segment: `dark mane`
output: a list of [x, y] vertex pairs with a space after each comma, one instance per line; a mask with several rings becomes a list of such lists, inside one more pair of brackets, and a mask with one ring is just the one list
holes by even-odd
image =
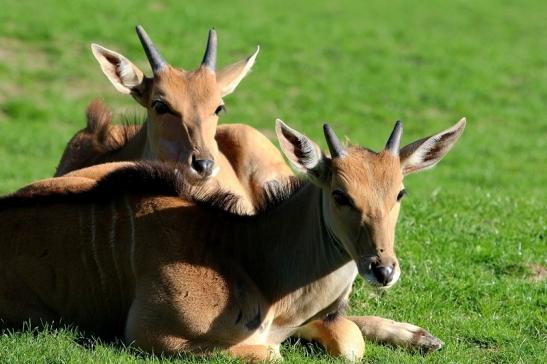
[[[106, 201], [123, 193], [127, 193], [151, 197], [156, 196], [167, 196], [178, 197], [204, 207], [222, 211], [231, 215], [243, 215], [239, 207], [240, 197], [221, 189], [211, 192], [206, 190], [204, 186], [189, 183], [183, 174], [172, 164], [149, 161], [143, 161], [130, 166], [120, 168], [108, 174], [101, 179], [90, 189], [82, 191], [42, 191], [38, 190], [20, 191], [0, 198], [0, 210], [16, 207], [31, 206], [59, 203], [75, 204], [85, 202], [99, 202]], [[257, 209], [259, 214], [272, 209], [288, 199], [304, 185], [303, 181], [293, 177], [285, 183], [271, 183], [266, 187]]]
[[120, 136], [119, 140], [112, 140], [108, 143], [104, 145], [104, 154], [109, 154], [116, 153], [127, 145], [131, 140], [137, 136], [142, 129], [145, 124], [141, 121], [146, 118], [136, 112], [131, 114], [123, 114], [121, 117], [121, 121], [120, 125], [123, 127], [121, 136]]
[[86, 128], [81, 131], [94, 136], [96, 146], [100, 152], [105, 153], [114, 152], [124, 147], [141, 129], [143, 124], [142, 121], [144, 118], [136, 113], [121, 115], [121, 122], [122, 132], [117, 139], [111, 137], [111, 129], [114, 124], [112, 123], [113, 117], [113, 113], [105, 103], [99, 99], [94, 99], [88, 106], [86, 110]]
[[283, 182], [271, 181], [265, 186], [261, 196], [260, 197], [257, 206], [255, 206], [257, 215], [273, 209], [287, 200], [306, 185], [307, 181], [297, 177], [292, 176]]
[[133, 111], [132, 113], [125, 113], [121, 115], [121, 121], [120, 125], [124, 126], [122, 136], [120, 140], [115, 144], [117, 145], [112, 145], [110, 152], [113, 152], [121, 149], [135, 137], [141, 130], [144, 126], [144, 120], [146, 120], [146, 116]]
[[117, 154], [123, 151], [143, 130], [143, 118], [137, 115], [136, 113], [128, 116], [122, 116], [122, 124], [112, 124], [113, 115], [109, 108], [100, 100], [96, 99], [89, 104], [86, 113], [86, 127], [77, 132], [71, 139], [66, 146], [62, 156], [56, 169], [55, 176], [59, 176], [75, 170], [110, 161], [117, 160]]

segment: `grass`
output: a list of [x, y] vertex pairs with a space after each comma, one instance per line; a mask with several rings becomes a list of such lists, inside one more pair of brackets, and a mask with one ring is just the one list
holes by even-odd
[[[169, 63], [193, 69], [201, 59], [208, 27], [215, 26], [219, 34], [219, 64], [226, 64], [249, 54], [259, 42], [262, 48], [254, 71], [226, 101], [229, 111], [222, 122], [244, 121], [272, 135], [274, 117], [280, 117], [322, 143], [320, 123], [328, 119], [340, 134], [349, 136], [352, 141], [378, 150], [383, 145], [396, 118], [404, 120], [406, 143], [446, 128], [465, 115], [469, 123], [460, 143], [434, 171], [408, 177], [405, 183], [408, 191], [397, 232], [398, 254], [402, 267], [402, 279], [393, 289], [379, 296], [358, 279], [352, 297], [353, 314], [374, 314], [423, 326], [446, 342], [444, 350], [425, 356], [367, 342], [366, 362], [433, 363], [546, 363], [547, 322], [547, 281], [533, 279], [532, 266], [547, 267], [546, 220], [547, 157], [546, 153], [547, 47], [546, 3], [542, 1], [389, 1], [298, 2], [273, 0], [257, 2], [137, 1], [130, 2], [58, 1], [31, 2], [3, 1], [0, 22], [0, 192], [7, 193], [35, 179], [51, 176], [69, 137], [84, 125], [83, 111], [91, 98], [102, 97], [117, 111], [140, 112], [136, 103], [112, 88], [91, 56], [88, 44], [94, 41], [124, 54], [148, 71], [146, 62], [133, 30], [134, 24], [144, 24]], [[0, 362], [154, 362], [160, 359], [114, 345], [80, 339], [78, 332], [69, 329], [6, 333], [0, 337]], [[331, 362], [319, 348], [291, 343], [282, 348], [287, 362]], [[229, 362], [224, 356], [214, 356], [210, 362]], [[182, 356], [180, 362], [202, 359]]]

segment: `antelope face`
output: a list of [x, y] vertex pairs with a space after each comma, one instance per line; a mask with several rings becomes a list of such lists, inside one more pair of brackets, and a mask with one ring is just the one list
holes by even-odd
[[463, 131], [465, 124], [464, 118], [453, 127], [435, 135], [421, 139], [402, 148], [399, 148], [402, 131], [401, 122], [397, 123], [383, 151], [377, 153], [361, 147], [343, 147], [331, 128], [325, 124], [324, 128], [326, 140], [331, 153], [330, 157], [323, 155], [317, 145], [307, 137], [278, 120], [276, 130], [281, 147], [292, 164], [297, 168], [308, 175], [312, 182], [322, 188], [322, 214], [325, 227], [334, 242], [340, 245], [356, 263], [360, 274], [372, 285], [389, 288], [398, 280], [401, 272], [395, 252], [395, 228], [400, 209], [401, 200], [405, 193], [403, 185], [403, 177], [408, 174], [434, 166], [453, 146]]
[[148, 111], [148, 143], [155, 159], [163, 161], [174, 161], [189, 168], [191, 173], [197, 176], [206, 178], [214, 174], [219, 169], [215, 165], [215, 160], [218, 154], [218, 147], [215, 139], [215, 135], [219, 114], [223, 109], [224, 103], [221, 97], [215, 74], [206, 67], [200, 67], [197, 71], [189, 72], [168, 67], [155, 75], [152, 89], [145, 105]]
[[239, 83], [250, 70], [255, 61], [258, 51], [248, 58], [216, 71], [216, 56], [217, 40], [215, 30], [210, 31], [206, 49], [201, 66], [196, 71], [187, 71], [175, 68], [165, 62], [147, 34], [142, 27], [138, 26], [137, 33], [152, 68], [153, 78], [145, 77], [140, 69], [122, 55], [95, 44], [92, 45], [92, 51], [106, 76], [120, 92], [132, 95], [148, 111], [147, 136], [147, 145], [143, 158], [179, 163], [180, 167], [187, 168], [190, 176], [205, 179], [218, 173], [218, 167], [215, 163], [218, 153], [218, 148], [215, 137], [219, 114], [224, 108], [223, 97], [233, 92]]
[[330, 168], [330, 180], [326, 183], [324, 194], [326, 223], [330, 226], [332, 232], [356, 262], [360, 273], [370, 283], [377, 286], [391, 287], [400, 277], [400, 270], [394, 248], [395, 236], [395, 228], [400, 208], [400, 201], [404, 191], [402, 183], [403, 177], [398, 156], [388, 152], [377, 153], [364, 149], [352, 147], [347, 149], [347, 154], [342, 158], [331, 159]]

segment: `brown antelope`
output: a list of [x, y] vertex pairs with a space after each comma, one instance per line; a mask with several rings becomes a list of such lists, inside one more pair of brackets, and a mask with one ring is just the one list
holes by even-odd
[[216, 72], [217, 37], [215, 30], [210, 31], [206, 50], [201, 66], [192, 72], [174, 68], [167, 64], [142, 27], [138, 26], [136, 30], [154, 74], [152, 78], [145, 77], [142, 71], [124, 56], [94, 43], [91, 48], [104, 73], [118, 91], [132, 96], [136, 101], [147, 109], [148, 116], [142, 127], [111, 125], [111, 114], [101, 102], [92, 102], [88, 108], [87, 114], [88, 126], [74, 136], [67, 146], [54, 176], [60, 176], [74, 170], [105, 162], [139, 160], [143, 159], [176, 162], [182, 168], [188, 169], [187, 175], [197, 181], [211, 178], [219, 183], [222, 188], [242, 197], [242, 210], [253, 213], [256, 202], [268, 181], [280, 181], [293, 174], [281, 154], [265, 136], [252, 127], [241, 124], [224, 125], [217, 128], [219, 114], [224, 108], [222, 97], [231, 94], [253, 66], [259, 50], [245, 59]]
[[401, 271], [394, 249], [396, 223], [404, 193], [403, 176], [434, 166], [453, 146], [463, 131], [465, 123], [463, 119], [450, 129], [399, 148], [403, 126], [397, 123], [384, 149], [378, 153], [359, 147], [343, 147], [332, 130], [326, 124], [324, 130], [331, 157], [324, 155], [312, 140], [278, 120], [276, 130], [282, 149], [288, 158], [307, 178], [301, 182], [271, 189], [260, 212], [250, 217], [228, 212], [232, 195], [212, 191], [184, 182], [182, 174], [163, 164], [144, 162], [119, 168], [96, 183], [64, 192], [52, 187], [26, 189], [0, 200], [0, 228], [2, 232], [0, 263], [0, 318], [9, 326], [19, 326], [24, 320], [73, 323], [84, 329], [107, 335], [124, 335], [126, 341], [148, 351], [170, 354], [181, 352], [205, 353], [215, 350], [224, 350], [234, 356], [250, 360], [278, 359], [280, 343], [293, 334], [319, 341], [330, 354], [358, 361], [364, 354], [364, 336], [373, 340], [431, 350], [437, 350], [443, 343], [419, 327], [372, 316], [343, 316], [340, 311], [349, 296], [354, 279], [359, 273], [373, 286], [389, 288], [398, 280]]

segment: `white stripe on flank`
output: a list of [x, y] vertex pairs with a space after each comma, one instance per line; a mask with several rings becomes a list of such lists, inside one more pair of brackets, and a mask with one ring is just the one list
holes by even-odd
[[[86, 246], [85, 241], [86, 243], [86, 235], [84, 227], [84, 218], [82, 208], [79, 208], [78, 210], [80, 237], [80, 254], [82, 262], [83, 270], [87, 279], [87, 286], [91, 292], [93, 289], [91, 275], [89, 271], [88, 262], [85, 250]], [[90, 295], [95, 299], [95, 303], [97, 303], [96, 296], [95, 294]]]
[[91, 233], [90, 240], [91, 248], [95, 264], [96, 264], [99, 275], [100, 284], [102, 291], [103, 298], [106, 300], [107, 309], [110, 309], [110, 305], [109, 303], [108, 296], [106, 288], [104, 273], [100, 265], [96, 243], [96, 228], [95, 209], [95, 205], [91, 203], [90, 212], [90, 217]]
[[117, 219], [118, 217], [115, 204], [115, 200], [111, 204], [111, 211], [112, 221], [110, 235], [110, 244], [113, 262], [116, 273], [116, 276], [118, 280], [120, 291], [121, 298], [125, 297], [123, 290], [123, 285], [121, 277], [120, 269], [118, 263], [116, 253], [116, 237]]
[[124, 196], [124, 200], [128, 214], [130, 225], [130, 257], [129, 255], [130, 263], [131, 267], [135, 281], [136, 281], [136, 273], [134, 257], [135, 249], [135, 223], [133, 213], [133, 211], [131, 207], [127, 196]]

